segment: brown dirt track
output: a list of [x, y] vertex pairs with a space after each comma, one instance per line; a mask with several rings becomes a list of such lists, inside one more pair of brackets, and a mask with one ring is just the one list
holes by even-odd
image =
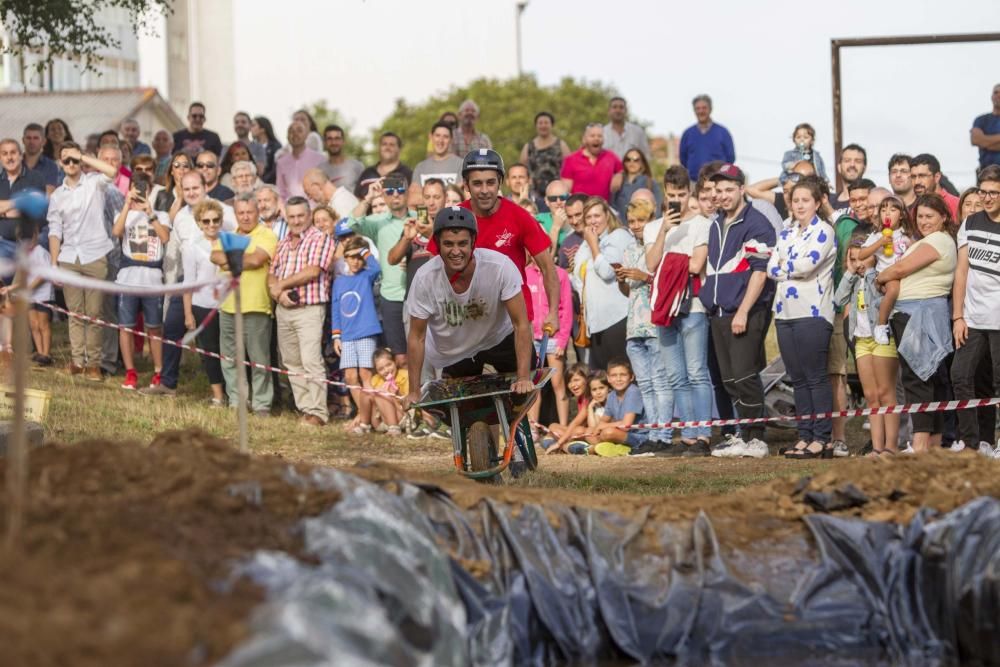
[[[246, 619], [262, 594], [248, 582], [238, 582], [227, 591], [220, 587], [232, 560], [259, 548], [280, 549], [301, 556], [301, 544], [294, 528], [300, 518], [316, 514], [337, 501], [336, 494], [291, 486], [282, 475], [289, 462], [276, 457], [245, 457], [221, 440], [197, 431], [164, 433], [146, 447], [130, 443], [91, 441], [69, 446], [48, 446], [31, 452], [29, 511], [21, 550], [0, 554], [0, 665], [165, 665], [213, 663], [246, 635]], [[398, 479], [430, 482], [448, 490], [460, 506], [473, 507], [484, 495], [513, 504], [554, 503], [600, 508], [630, 515], [649, 509], [653, 523], [689, 519], [704, 509], [712, 519], [727, 549], [761, 543], [782, 533], [806, 534], [800, 518], [814, 511], [802, 501], [803, 491], [833, 491], [850, 482], [869, 497], [867, 505], [841, 513], [873, 520], [908, 522], [921, 505], [948, 511], [980, 495], [1000, 496], [1000, 464], [973, 455], [940, 453], [919, 457], [899, 457], [891, 461], [845, 460], [820, 469], [804, 490], [796, 474], [722, 495], [658, 495], [599, 494], [559, 489], [480, 485], [437, 470], [404, 468], [374, 462], [350, 470], [375, 481]], [[572, 466], [597, 467], [609, 474], [643, 463], [635, 460], [590, 460], [579, 464], [564, 456], [559, 462], [541, 461], [566, 475]], [[704, 461], [705, 468], [752, 470], [765, 462]], [[259, 482], [263, 500], [259, 505], [247, 492], [229, 492], [234, 483]], [[644, 468], [652, 472], [683, 464], [674, 460], [654, 460]]]

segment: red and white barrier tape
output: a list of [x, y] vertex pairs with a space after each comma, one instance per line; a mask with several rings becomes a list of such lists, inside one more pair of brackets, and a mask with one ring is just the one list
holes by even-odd
[[[70, 311], [51, 303], [39, 302], [32, 302], [56, 312], [100, 326], [117, 329], [152, 340], [158, 340], [165, 344], [224, 361], [233, 362], [233, 358], [192, 345], [186, 345], [181, 342], [168, 339], [160, 336], [106, 321], [101, 319]], [[390, 393], [364, 387], [331, 380], [325, 377], [319, 377], [290, 371], [244, 359], [243, 364], [248, 367], [279, 373], [291, 377], [299, 377], [322, 384], [340, 387], [352, 390], [356, 389], [368, 394], [377, 395], [399, 401], [400, 397]]]

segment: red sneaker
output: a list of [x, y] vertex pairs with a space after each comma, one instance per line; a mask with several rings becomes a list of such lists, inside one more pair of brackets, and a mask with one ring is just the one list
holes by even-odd
[[161, 383], [161, 374], [157, 371], [152, 377], [149, 386], [150, 388], [159, 387]]
[[125, 379], [121, 386], [123, 389], [130, 390], [135, 390], [137, 387], [138, 378], [137, 373], [135, 369], [127, 369]]

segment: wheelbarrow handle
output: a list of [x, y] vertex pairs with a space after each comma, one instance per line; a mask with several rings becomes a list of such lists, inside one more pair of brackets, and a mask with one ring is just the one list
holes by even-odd
[[549, 340], [553, 330], [551, 326], [545, 326], [543, 329], [543, 336], [541, 340], [536, 368], [540, 369], [544, 367], [547, 354], [547, 348]]

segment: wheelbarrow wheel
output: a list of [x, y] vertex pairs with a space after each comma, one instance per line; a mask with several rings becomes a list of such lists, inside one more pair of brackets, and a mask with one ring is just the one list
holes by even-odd
[[466, 435], [470, 472], [481, 472], [489, 469], [494, 465], [493, 461], [496, 455], [496, 447], [491, 428], [484, 422], [475, 422], [470, 427]]

